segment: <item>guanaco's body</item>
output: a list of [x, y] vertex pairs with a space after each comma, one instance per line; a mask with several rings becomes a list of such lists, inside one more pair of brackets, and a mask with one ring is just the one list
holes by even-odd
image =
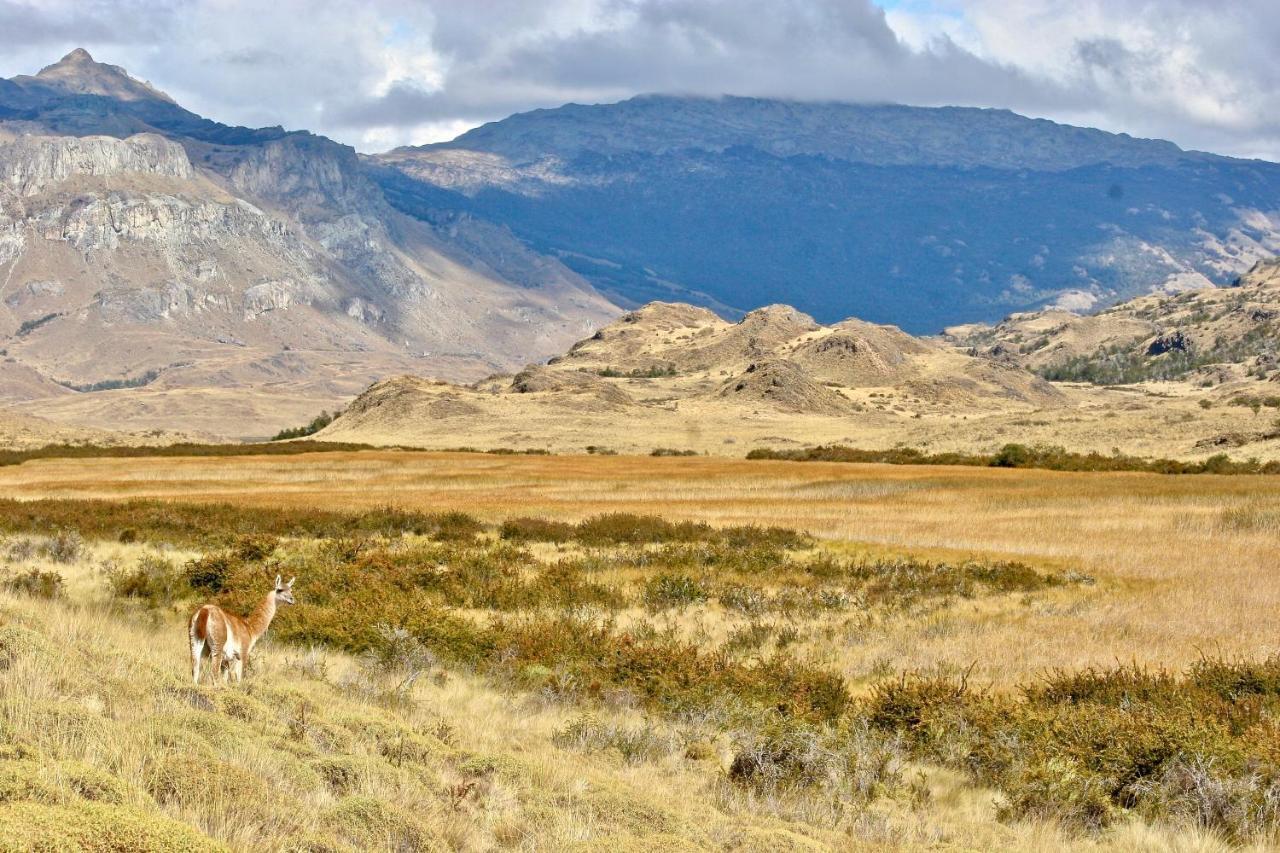
[[246, 617], [236, 616], [213, 604], [202, 605], [191, 617], [189, 628], [193, 683], [199, 684], [202, 660], [206, 654], [210, 657], [215, 684], [221, 679], [224, 684], [223, 666], [230, 666], [236, 682], [242, 681], [244, 667], [257, 642], [267, 632], [279, 604], [293, 605], [295, 601], [292, 590], [296, 578], [283, 585], [278, 575], [274, 588], [254, 611]]

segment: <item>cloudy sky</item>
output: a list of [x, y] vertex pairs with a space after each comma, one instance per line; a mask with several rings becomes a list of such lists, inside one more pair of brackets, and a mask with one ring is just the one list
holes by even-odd
[[271, 0], [0, 0], [0, 77], [33, 72], [78, 46], [155, 84], [198, 113], [229, 123], [312, 129], [367, 151], [449, 138], [471, 126], [533, 107], [613, 101], [646, 91], [1007, 107], [1025, 114], [1173, 140], [1182, 146], [1280, 161], [1280, 19], [1271, 0], [738, 0]]

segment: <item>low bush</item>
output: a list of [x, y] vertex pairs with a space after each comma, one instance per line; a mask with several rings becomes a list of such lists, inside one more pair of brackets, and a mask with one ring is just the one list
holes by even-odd
[[125, 445], [50, 445], [28, 450], [0, 450], [0, 466], [17, 465], [33, 459], [133, 458], [210, 457], [223, 457], [257, 455], [292, 455], [317, 452], [348, 452], [368, 450], [410, 452], [423, 452], [422, 448], [402, 447], [388, 448], [356, 443], [307, 441], [280, 443], [210, 444], [181, 443], [164, 445], [129, 446]]
[[1136, 457], [1118, 453], [1107, 455], [1095, 452], [1081, 453], [1050, 446], [1033, 446], [1011, 443], [990, 454], [952, 452], [929, 454], [914, 448], [899, 447], [887, 450], [865, 450], [836, 445], [797, 449], [756, 448], [747, 454], [748, 459], [917, 465], [943, 465], [1040, 469], [1083, 472], [1140, 472], [1166, 474], [1280, 474], [1280, 461], [1233, 460], [1225, 454], [1218, 454], [1199, 462], [1157, 458]]
[[321, 824], [334, 836], [355, 849], [364, 850], [431, 850], [443, 847], [426, 824], [417, 817], [394, 806], [368, 796], [349, 796], [320, 815]]
[[515, 542], [535, 542], [566, 543], [573, 539], [576, 533], [575, 526], [568, 523], [537, 518], [522, 517], [505, 520], [500, 527], [499, 534], [502, 539]]
[[469, 541], [485, 528], [477, 519], [464, 513], [420, 513], [391, 507], [354, 512], [345, 512], [295, 507], [259, 507], [225, 504], [188, 504], [149, 500], [127, 501], [91, 501], [56, 499], [24, 501], [0, 498], [0, 532], [52, 535], [73, 530], [76, 536], [115, 541], [123, 537], [136, 540], [229, 548], [249, 537], [339, 538], [363, 534], [393, 536], [410, 533], [450, 541]]
[[651, 722], [640, 726], [628, 726], [601, 721], [590, 715], [583, 715], [571, 721], [563, 728], [554, 733], [553, 741], [557, 746], [591, 752], [615, 750], [627, 764], [638, 764], [659, 760], [675, 753], [679, 747], [679, 741], [671, 732], [663, 730]]
[[650, 611], [658, 611], [670, 608], [684, 608], [707, 600], [709, 596], [704, 584], [689, 575], [665, 572], [653, 576], [645, 583], [643, 597], [645, 605]]
[[177, 600], [190, 594], [191, 590], [185, 579], [172, 562], [156, 554], [145, 554], [131, 569], [115, 568], [106, 576], [110, 591], [115, 597], [139, 600], [152, 607], [170, 606]]
[[610, 513], [589, 518], [576, 525], [575, 538], [580, 542], [589, 545], [644, 544], [673, 542], [704, 541], [714, 536], [714, 529], [705, 523], [693, 522], [671, 522], [656, 516], [625, 513]]
[[761, 729], [740, 732], [736, 738], [735, 754], [728, 772], [734, 782], [773, 795], [795, 789], [821, 789], [841, 799], [863, 804], [882, 795], [896, 793], [905, 788], [904, 771], [907, 755], [898, 738], [884, 736], [863, 722], [855, 721], [831, 728], [818, 728], [791, 720], [774, 720]]
[[1280, 710], [1280, 660], [1272, 658], [1258, 663], [1205, 659], [1181, 674], [1124, 667], [1053, 673], [1041, 681], [1025, 687], [1018, 699], [971, 690], [962, 678], [911, 676], [877, 686], [861, 710], [873, 728], [902, 735], [916, 756], [959, 768], [1007, 793], [1004, 814], [1011, 818], [1050, 817], [1090, 829], [1103, 828], [1131, 811], [1150, 818], [1183, 819], [1238, 841], [1275, 830], [1280, 809], [1280, 750], [1275, 749], [1275, 716]]
[[44, 571], [36, 568], [32, 568], [27, 571], [4, 579], [2, 584], [7, 591], [39, 598], [49, 599], [62, 598], [65, 594], [64, 578], [58, 573], [51, 571]]
[[76, 562], [84, 553], [84, 541], [80, 534], [74, 530], [59, 530], [43, 545], [42, 550], [50, 560], [62, 564], [68, 564]]

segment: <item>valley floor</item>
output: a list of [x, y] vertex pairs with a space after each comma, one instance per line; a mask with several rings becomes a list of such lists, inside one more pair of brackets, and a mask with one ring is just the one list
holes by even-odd
[[[111, 597], [111, 573], [158, 555], [176, 566], [204, 551], [188, 543], [94, 541], [58, 562], [28, 534], [16, 529], [4, 542], [0, 577], [35, 568], [62, 574], [67, 594], [49, 601], [0, 590], [0, 849], [21, 849], [42, 838], [106, 849], [468, 849], [820, 849], [1219, 850], [1229, 846], [1222, 836], [1187, 821], [1148, 822], [1134, 815], [1094, 831], [998, 815], [1004, 795], [928, 760], [903, 764], [904, 787], [851, 811], [800, 798], [763, 796], [729, 781], [732, 744], [712, 738], [702, 747], [655, 748], [637, 759], [624, 748], [589, 748], [578, 731], [646, 732], [658, 742], [680, 742], [696, 724], [627, 703], [586, 702], [503, 682], [465, 667], [440, 666], [393, 696], [369, 687], [369, 662], [336, 649], [272, 641], [242, 688], [190, 688], [185, 666], [185, 600], [146, 607]], [[617, 456], [528, 457], [367, 451], [278, 457], [42, 460], [0, 469], [0, 493], [12, 498], [215, 503], [250, 509], [463, 511], [491, 524], [524, 516], [571, 523], [606, 512], [645, 513], [714, 525], [778, 525], [812, 533], [815, 553], [833, 558], [1010, 561], [1069, 581], [1044, 588], [957, 597], [940, 605], [779, 617], [767, 629], [798, 628], [792, 651], [839, 674], [857, 698], [896, 673], [967, 674], [968, 682], [1006, 693], [1055, 671], [1132, 664], [1180, 670], [1207, 656], [1258, 661], [1280, 652], [1280, 478], [1261, 476], [1175, 476]], [[750, 624], [711, 601], [654, 616], [670, 635], [721, 644]], [[184, 754], [223, 768], [223, 780], [197, 793], [181, 791]], [[651, 580], [645, 569], [611, 567], [593, 577], [625, 597]], [[538, 562], [577, 556], [577, 545], [532, 545], [529, 552]], [[635, 599], [614, 613], [622, 625], [646, 617]], [[286, 562], [311, 553], [290, 544]], [[279, 616], [283, 629], [302, 609]]]

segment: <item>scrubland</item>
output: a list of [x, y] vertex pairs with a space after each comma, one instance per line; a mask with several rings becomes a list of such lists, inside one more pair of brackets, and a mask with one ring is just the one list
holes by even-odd
[[[1267, 476], [1180, 476], [688, 458], [508, 457], [380, 451], [269, 457], [39, 460], [0, 470], [0, 651], [0, 848], [333, 850], [356, 849], [1265, 849], [1275, 844], [1280, 823], [1280, 591], [1275, 580], [1280, 483]], [[245, 613], [279, 573], [297, 576], [298, 606], [282, 610], [241, 686], [190, 685], [184, 617], [202, 599]]]

